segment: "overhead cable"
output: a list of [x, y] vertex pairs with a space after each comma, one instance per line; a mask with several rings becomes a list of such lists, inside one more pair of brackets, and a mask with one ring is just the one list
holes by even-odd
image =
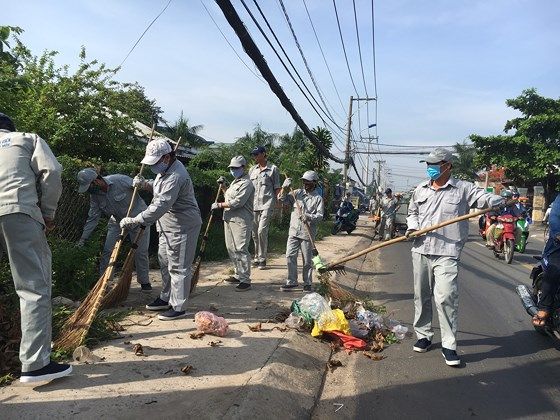
[[335, 12], [340, 38], [342, 45], [344, 55], [351, 82], [354, 88], [355, 92], [357, 96], [360, 96], [355, 85], [351, 70], [349, 64], [345, 46], [341, 28], [336, 4], [336, 0], [333, 0], [333, 4]]

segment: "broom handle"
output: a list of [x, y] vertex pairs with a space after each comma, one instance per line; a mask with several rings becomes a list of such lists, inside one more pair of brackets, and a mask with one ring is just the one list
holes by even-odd
[[[203, 237], [201, 243], [199, 251], [199, 254], [202, 254], [204, 252], [209, 231], [213, 218], [213, 211], [211, 211], [210, 214]], [[214, 203], [217, 203], [221, 192], [223, 187], [222, 184], [219, 184], [217, 193], [215, 199]]]
[[[315, 245], [308, 222], [306, 219], [303, 223], [305, 227], [308, 234], [313, 251], [318, 253], [318, 252]], [[303, 210], [296, 197], [294, 191], [290, 187], [290, 194], [293, 197], [300, 216], [304, 214]]]
[[[500, 206], [478, 210], [479, 211], [454, 218], [426, 228], [418, 230], [410, 234], [408, 238], [404, 236], [392, 239], [375, 245], [356, 253], [343, 258], [335, 262], [328, 264], [328, 268], [345, 263], [349, 261], [360, 257], [370, 252], [393, 244], [405, 241], [412, 237], [417, 237], [429, 232], [439, 229], [448, 225], [479, 216], [487, 213], [491, 211], [496, 211], [500, 209]], [[511, 200], [505, 203], [507, 207], [517, 202], [517, 200]]]

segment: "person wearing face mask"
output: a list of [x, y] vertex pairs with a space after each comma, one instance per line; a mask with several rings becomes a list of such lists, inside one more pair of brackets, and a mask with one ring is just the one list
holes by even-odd
[[[251, 289], [250, 271], [251, 267], [250, 254], [248, 250], [253, 223], [253, 206], [255, 189], [249, 177], [245, 172], [246, 162], [244, 156], [235, 156], [230, 161], [229, 170], [234, 179], [227, 189], [224, 194], [224, 202], [212, 203], [212, 211], [219, 209], [224, 209], [223, 216], [226, 248], [234, 267], [234, 275], [226, 279], [227, 282], [237, 284], [235, 290], [241, 292]], [[222, 177], [217, 183], [223, 183]]]
[[278, 199], [291, 205], [292, 209], [290, 220], [289, 234], [287, 242], [286, 253], [288, 272], [288, 278], [286, 284], [280, 287], [282, 291], [290, 291], [298, 288], [298, 275], [297, 260], [298, 254], [301, 248], [303, 260], [303, 292], [310, 292], [312, 288], [313, 258], [312, 247], [308, 231], [305, 225], [307, 222], [311, 235], [315, 238], [317, 231], [317, 224], [323, 219], [324, 209], [323, 199], [317, 190], [318, 176], [316, 172], [311, 170], [305, 172], [302, 177], [303, 187], [290, 193], [291, 179], [287, 177], [282, 186]]
[[394, 197], [390, 188], [385, 189], [385, 197], [383, 197], [380, 204], [381, 206], [381, 221], [380, 225], [379, 234], [381, 240], [388, 240], [392, 238], [393, 232], [394, 222], [396, 217], [396, 213], [398, 204], [398, 200]]
[[[89, 192], [90, 196], [90, 206], [82, 234], [77, 244], [78, 247], [82, 247], [96, 228], [102, 215], [108, 217], [107, 233], [101, 258], [99, 268], [101, 274], [105, 272], [109, 262], [110, 256], [121, 231], [119, 224], [122, 219], [126, 217], [133, 193], [133, 179], [128, 176], [120, 174], [114, 174], [103, 177], [97, 174], [96, 170], [92, 168], [85, 168], [78, 172], [77, 176], [79, 193]], [[137, 279], [142, 291], [151, 291], [152, 289], [149, 279], [149, 258], [148, 251], [150, 230], [146, 229], [140, 238], [135, 256], [135, 264]], [[147, 208], [146, 203], [137, 195], [131, 211], [131, 216], [136, 216]], [[127, 231], [130, 242], [134, 241], [140, 227]]]
[[[422, 353], [427, 351], [431, 346], [434, 333], [432, 326], [432, 298], [434, 299], [440, 325], [442, 344], [442, 354], [448, 366], [458, 366], [461, 362], [456, 352], [457, 340], [458, 283], [458, 263], [462, 249], [468, 238], [469, 222], [465, 220], [439, 229], [414, 238], [412, 253], [414, 284], [414, 302], [415, 308], [414, 327], [418, 340], [413, 347], [414, 351]], [[482, 208], [501, 205], [506, 201], [500, 196], [489, 193], [469, 182], [459, 180], [452, 177], [453, 157], [452, 153], [444, 148], [435, 148], [424, 161], [427, 165], [427, 174], [429, 179], [418, 185], [414, 191], [409, 205], [406, 236], [416, 231], [468, 213], [471, 207]]]
[[193, 183], [185, 167], [176, 157], [171, 145], [163, 139], [157, 139], [148, 143], [142, 164], [149, 165], [151, 171], [157, 175], [154, 181], [147, 181], [142, 177], [136, 176], [133, 181], [133, 186], [153, 192], [153, 199], [147, 208], [134, 217], [124, 217], [120, 223], [121, 228], [133, 229], [139, 225], [147, 226], [155, 222], [159, 234], [158, 255], [162, 280], [162, 289], [159, 297], [145, 307], [149, 310], [162, 312], [157, 316], [161, 320], [172, 320], [185, 317], [192, 276], [191, 267], [195, 254], [198, 237], [202, 223], [200, 212], [194, 193]]

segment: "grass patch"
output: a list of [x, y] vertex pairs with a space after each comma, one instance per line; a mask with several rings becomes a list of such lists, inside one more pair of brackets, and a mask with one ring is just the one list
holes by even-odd
[[0, 376], [0, 387], [7, 386], [11, 384], [16, 378], [10, 373], [7, 374], [2, 376]]

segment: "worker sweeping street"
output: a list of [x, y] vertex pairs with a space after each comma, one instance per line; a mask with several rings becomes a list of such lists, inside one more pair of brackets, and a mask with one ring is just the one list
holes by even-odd
[[[86, 168], [78, 172], [77, 177], [79, 186], [78, 193], [90, 192], [90, 206], [87, 219], [78, 246], [83, 246], [96, 227], [102, 214], [109, 218], [106, 238], [99, 266], [100, 273], [104, 273], [107, 267], [111, 253], [120, 234], [119, 222], [126, 216], [133, 193], [132, 178], [125, 175], [115, 174], [103, 177], [97, 174], [96, 170], [92, 168]], [[150, 232], [147, 228], [140, 238], [134, 260], [137, 276], [137, 280], [144, 292], [152, 290], [149, 278], [149, 258], [148, 251]], [[147, 208], [145, 202], [138, 195], [131, 210], [130, 216], [136, 216]], [[137, 227], [128, 231], [128, 236], [131, 242], [141, 228]]]
[[45, 232], [53, 229], [55, 214], [62, 191], [61, 175], [62, 168], [45, 141], [35, 134], [17, 132], [13, 120], [0, 112], [0, 259], [5, 252], [8, 257], [15, 290], [19, 297], [21, 317], [21, 339], [19, 357], [22, 364], [20, 382], [31, 383], [47, 381], [69, 375], [73, 369], [67, 364], [59, 364], [51, 360], [52, 313], [51, 294], [52, 282], [51, 251], [47, 242]]
[[[230, 172], [234, 179], [227, 189], [224, 195], [224, 202], [212, 203], [212, 210], [223, 209], [224, 230], [226, 247], [234, 268], [234, 274], [226, 279], [227, 282], [237, 284], [236, 291], [246, 291], [251, 289], [250, 270], [251, 272], [250, 254], [248, 250], [253, 223], [253, 203], [255, 190], [253, 184], [245, 172], [246, 160], [243, 156], [236, 156], [231, 159], [229, 166]], [[222, 176], [217, 183], [223, 183]]]
[[195, 255], [197, 242], [202, 223], [200, 212], [194, 193], [193, 183], [185, 167], [177, 158], [169, 143], [161, 138], [148, 143], [142, 163], [148, 165], [156, 177], [154, 181], [146, 181], [142, 176], [136, 176], [133, 181], [133, 186], [152, 191], [153, 199], [146, 209], [134, 217], [124, 217], [120, 223], [121, 228], [133, 229], [140, 225], [149, 225], [155, 223], [159, 234], [158, 249], [158, 257], [162, 279], [162, 289], [159, 297], [153, 302], [145, 307], [149, 310], [164, 311], [157, 316], [161, 320], [173, 320], [186, 316], [186, 309], [192, 275], [191, 266]]
[[277, 196], [280, 191], [280, 180], [279, 171], [277, 167], [267, 161], [266, 149], [262, 146], [258, 146], [251, 152], [251, 156], [255, 159], [256, 163], [249, 171], [249, 177], [255, 189], [253, 209], [254, 214], [252, 235], [255, 249], [255, 253], [252, 265], [261, 269], [266, 268], [266, 258], [268, 246], [268, 231], [276, 202]]
[[318, 223], [323, 219], [324, 209], [323, 199], [317, 190], [318, 176], [315, 171], [307, 171], [302, 175], [303, 188], [295, 190], [290, 194], [291, 179], [287, 177], [282, 186], [281, 192], [278, 197], [279, 200], [290, 204], [292, 208], [286, 251], [286, 255], [288, 271], [288, 276], [286, 284], [281, 286], [281, 290], [286, 291], [295, 290], [298, 286], [298, 273], [297, 260], [300, 249], [303, 257], [303, 291], [311, 291], [313, 267], [313, 245], [310, 239], [316, 238]]
[[385, 197], [382, 198], [380, 203], [381, 209], [381, 221], [379, 231], [379, 236], [381, 240], [388, 240], [392, 238], [398, 203], [398, 200], [394, 197], [390, 188], [385, 189]]

